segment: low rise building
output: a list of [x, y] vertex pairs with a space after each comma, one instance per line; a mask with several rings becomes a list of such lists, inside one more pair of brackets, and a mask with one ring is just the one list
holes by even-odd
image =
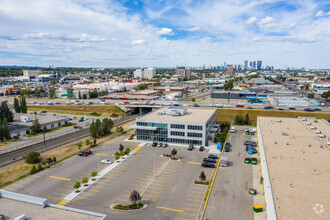
[[215, 131], [214, 128], [216, 121], [216, 110], [206, 109], [188, 109], [185, 107], [171, 107], [162, 109], [137, 118], [136, 119], [136, 123], [130, 127], [136, 129], [136, 138], [140, 141], [156, 141], [180, 144], [209, 145], [208, 144]]

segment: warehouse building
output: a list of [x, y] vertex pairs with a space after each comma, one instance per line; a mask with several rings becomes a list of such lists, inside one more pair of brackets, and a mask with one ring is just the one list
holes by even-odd
[[183, 144], [208, 145], [208, 141], [212, 138], [216, 130], [216, 110], [206, 109], [189, 109], [179, 106], [175, 107], [164, 108], [146, 115], [136, 118], [136, 124], [129, 127], [136, 129], [136, 139], [142, 141], [156, 141], [172, 143]]

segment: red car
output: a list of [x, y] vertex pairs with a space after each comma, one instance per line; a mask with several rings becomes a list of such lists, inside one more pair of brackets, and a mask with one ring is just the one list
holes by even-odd
[[243, 106], [245, 105], [240, 103], [235, 106], [237, 107], [245, 107]]
[[204, 157], [203, 162], [207, 162], [216, 163], [217, 161], [217, 160], [210, 158], [205, 158]]
[[92, 151], [90, 150], [85, 150], [84, 152], [88, 154], [92, 154]]
[[82, 127], [77, 125], [73, 127], [76, 129], [82, 129]]

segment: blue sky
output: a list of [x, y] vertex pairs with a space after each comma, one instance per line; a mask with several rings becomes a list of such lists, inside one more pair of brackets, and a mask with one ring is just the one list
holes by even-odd
[[161, 0], [157, 1], [149, 0], [33, 0], [26, 1], [16, 0], [0, 0], [0, 65], [62, 66], [101, 67], [138, 67], [143, 66], [166, 67], [173, 67], [177, 65], [197, 66], [206, 65], [219, 65], [225, 62], [242, 64], [246, 60], [263, 60], [263, 64], [281, 68], [286, 65], [290, 66], [312, 68], [330, 68], [329, 56], [330, 46], [330, 0], [252, 0]]

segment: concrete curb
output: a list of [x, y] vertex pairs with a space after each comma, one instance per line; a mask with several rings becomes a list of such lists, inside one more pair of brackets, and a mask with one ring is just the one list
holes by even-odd
[[120, 211], [136, 211], [144, 209], [148, 207], [148, 205], [147, 204], [143, 204], [143, 207], [138, 209], [123, 210], [116, 209], [113, 207], [119, 204], [111, 204], [110, 207], [111, 210]]

